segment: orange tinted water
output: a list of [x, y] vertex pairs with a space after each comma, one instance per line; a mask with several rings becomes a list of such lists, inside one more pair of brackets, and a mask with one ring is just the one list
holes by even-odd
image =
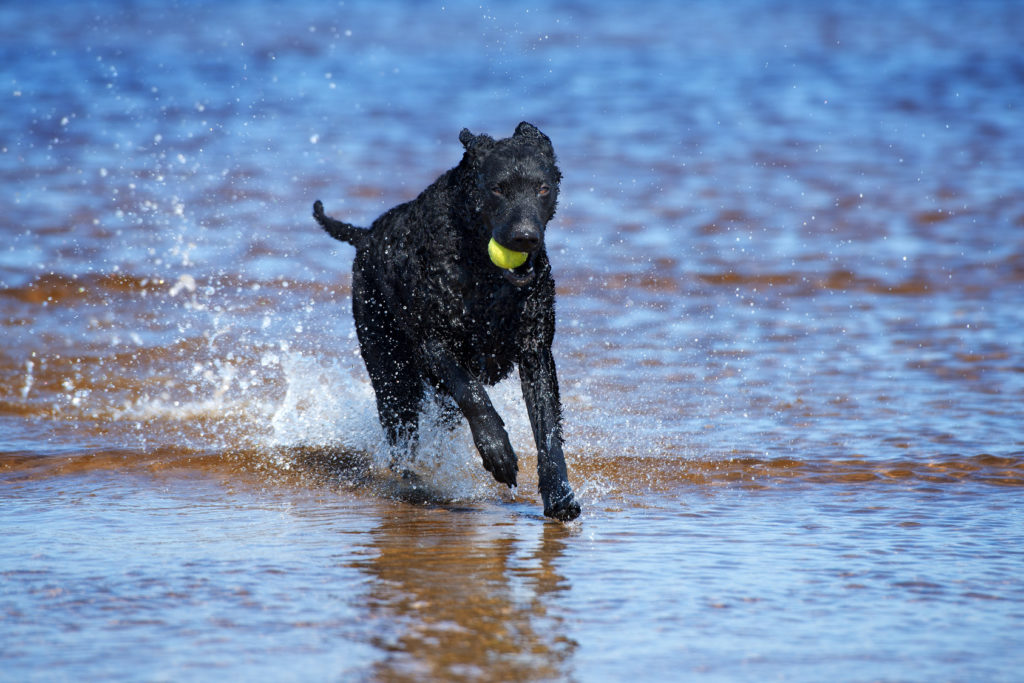
[[[650, 3], [643, 12], [606, 3], [526, 8], [290, 4], [287, 16], [275, 8], [137, 6], [134, 10], [46, 2], [0, 9], [5, 103], [0, 121], [0, 336], [0, 679], [621, 680], [627, 678], [1012, 680], [1024, 660], [1024, 523], [1020, 499], [1024, 476], [1024, 197], [1020, 167], [1021, 11], [1010, 3], [979, 2], [969, 10], [913, 2], [813, 8], [801, 3]], [[328, 241], [308, 216], [314, 198], [362, 225], [458, 161], [458, 129], [506, 136], [521, 118], [534, 121], [553, 138], [565, 178], [560, 209], [547, 237], [559, 290], [557, 358], [565, 407], [568, 462], [585, 514], [567, 527], [541, 517], [530, 428], [514, 380], [492, 390], [522, 460], [520, 488], [507, 492], [481, 469], [468, 432], [427, 426], [415, 465], [426, 484], [413, 490], [387, 475], [372, 394], [357, 352], [348, 300], [351, 248]]]

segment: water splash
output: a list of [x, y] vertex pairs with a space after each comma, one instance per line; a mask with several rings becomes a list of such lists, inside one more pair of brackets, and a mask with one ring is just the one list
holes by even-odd
[[280, 368], [286, 387], [284, 398], [274, 410], [270, 420], [271, 431], [265, 445], [271, 448], [322, 445], [372, 452], [383, 436], [377, 420], [373, 392], [368, 382], [356, 376], [336, 360], [324, 360], [310, 357], [298, 352], [292, 351], [283, 353], [266, 352], [259, 361], [263, 368]]
[[[414, 447], [391, 448], [387, 443], [377, 416], [374, 391], [363, 373], [334, 359], [317, 358], [293, 352], [264, 354], [261, 365], [280, 368], [287, 390], [270, 418], [271, 431], [262, 444], [276, 467], [288, 470], [297, 465], [309, 466], [310, 449], [318, 449], [322, 458], [329, 458], [331, 453], [364, 454], [368, 460], [378, 484], [384, 483], [389, 490], [399, 490], [399, 494], [437, 502], [462, 502], [492, 498], [502, 489], [483, 468], [467, 424], [462, 420], [453, 426], [444, 420], [436, 396], [428, 395], [423, 403], [418, 438]], [[489, 390], [493, 403], [503, 418], [517, 453], [532, 453], [532, 434], [518, 390], [518, 377], [513, 377]], [[400, 483], [401, 471], [412, 473], [416, 483]]]
[[31, 391], [34, 380], [34, 374], [35, 363], [31, 360], [27, 360], [25, 363], [25, 368], [24, 383], [20, 393], [23, 401], [27, 399], [30, 391]]

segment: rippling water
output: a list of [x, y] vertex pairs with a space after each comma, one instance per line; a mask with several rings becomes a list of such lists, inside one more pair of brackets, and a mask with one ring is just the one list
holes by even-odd
[[[1015, 680], [1024, 662], [1024, 175], [1022, 8], [1017, 2], [702, 2], [502, 4], [344, 3], [63, 3], [0, 6], [0, 228], [0, 680], [652, 680], [670, 675], [718, 680]], [[352, 249], [326, 238], [308, 215], [314, 198], [359, 225], [415, 194], [460, 158], [459, 129], [506, 136], [525, 118], [552, 136], [565, 178], [560, 209], [547, 239], [559, 289], [557, 356], [566, 410], [567, 459], [585, 514], [567, 527], [541, 518], [529, 425], [514, 381], [492, 391], [523, 462], [521, 488], [509, 493], [480, 468], [468, 431], [426, 430], [420, 468], [430, 487], [415, 495], [380, 472], [381, 437], [348, 306]]]

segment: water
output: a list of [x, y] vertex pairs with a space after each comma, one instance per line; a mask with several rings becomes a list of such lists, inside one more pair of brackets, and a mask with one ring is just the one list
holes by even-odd
[[[1015, 680], [1024, 661], [1024, 364], [1024, 258], [1023, 9], [1017, 2], [649, 3], [638, 6], [589, 1], [547, 4], [300, 3], [8, 3], [0, 8], [0, 326], [0, 680], [650, 680], [667, 676], [712, 680]], [[525, 118], [552, 136], [565, 178], [559, 212], [547, 238], [559, 288], [557, 358], [566, 410], [567, 459], [585, 514], [565, 527], [541, 518], [530, 431], [514, 380], [492, 391], [522, 460], [520, 488], [506, 491], [480, 468], [468, 431], [427, 430], [420, 465], [430, 491], [416, 500], [379, 470], [381, 434], [355, 340], [349, 303], [351, 248], [327, 239], [308, 215], [316, 197], [335, 215], [364, 225], [459, 161], [458, 130], [507, 135]]]

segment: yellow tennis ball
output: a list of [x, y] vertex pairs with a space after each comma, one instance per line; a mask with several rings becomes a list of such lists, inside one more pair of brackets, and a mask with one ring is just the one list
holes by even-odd
[[491, 238], [488, 244], [488, 253], [492, 262], [500, 268], [509, 269], [513, 269], [525, 263], [528, 257], [528, 253], [511, 250], [501, 245], [492, 238]]

